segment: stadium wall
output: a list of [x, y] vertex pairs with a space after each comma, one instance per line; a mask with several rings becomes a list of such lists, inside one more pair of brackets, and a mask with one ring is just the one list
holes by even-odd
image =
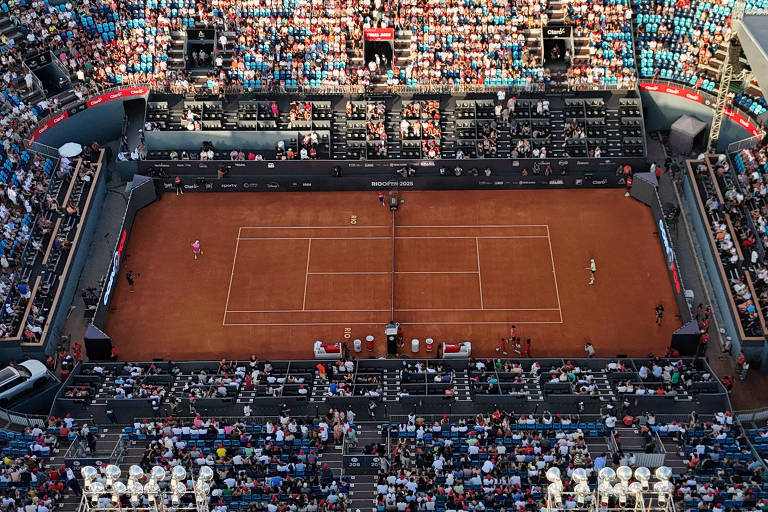
[[[695, 117], [708, 125], [707, 130], [711, 124], [714, 113], [712, 106], [714, 102], [713, 96], [677, 86], [666, 85], [662, 83], [640, 83], [640, 89], [644, 113], [646, 131], [668, 130], [671, 125], [681, 116], [685, 114]], [[729, 108], [723, 121], [718, 147], [719, 151], [725, 152], [729, 144], [755, 134], [759, 128], [756, 122], [748, 118], [739, 111]]]
[[68, 142], [77, 142], [83, 144], [89, 144], [95, 140], [102, 142], [121, 138], [123, 124], [125, 119], [124, 102], [141, 98], [145, 100], [149, 94], [149, 88], [145, 86], [135, 86], [108, 90], [68, 107], [64, 110], [40, 122], [30, 135], [28, 140], [56, 148]]
[[120, 228], [118, 237], [107, 274], [107, 278], [101, 291], [99, 302], [96, 309], [92, 323], [101, 330], [103, 330], [112, 297], [112, 292], [118, 278], [123, 252], [129, 238], [137, 211], [158, 199], [155, 184], [153, 180], [142, 176], [136, 175], [133, 180]]

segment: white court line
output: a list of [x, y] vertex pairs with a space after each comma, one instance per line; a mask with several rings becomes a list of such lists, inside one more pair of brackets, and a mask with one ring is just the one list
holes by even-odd
[[477, 270], [479, 289], [480, 300], [481, 310], [484, 309], [483, 300], [482, 284], [481, 267], [480, 260], [479, 245], [479, 241], [477, 237], [475, 237], [476, 246], [477, 260]]
[[[374, 272], [309, 272], [308, 275], [390, 275], [392, 272], [382, 271], [378, 271]], [[478, 274], [477, 270], [471, 271], [396, 271], [395, 274]]]
[[236, 262], [238, 252], [240, 236], [240, 228], [239, 228], [237, 241], [236, 244], [231, 272], [226, 302], [225, 305], [225, 311], [223, 320], [221, 325], [226, 325], [226, 316], [228, 308], [228, 304], [230, 296]]
[[534, 224], [532, 225], [399, 225], [395, 227], [400, 228], [505, 228], [528, 227], [544, 227], [549, 226], [545, 224], [539, 225]]
[[308, 310], [303, 309], [301, 310], [231, 310], [226, 313], [297, 313], [304, 312], [306, 313], [323, 312], [388, 312], [392, 309], [355, 309], [351, 310], [341, 309], [343, 310], [335, 309], [324, 309], [316, 310], [312, 309]]
[[396, 309], [396, 311], [413, 312], [445, 311], [459, 312], [466, 311], [558, 311], [558, 308], [485, 308], [481, 309], [475, 308], [457, 308], [453, 309], [449, 308], [432, 308], [430, 309]]
[[371, 240], [373, 239], [390, 240], [392, 236], [371, 236], [369, 237], [243, 237], [239, 240]]
[[[381, 325], [383, 322], [354, 322], [332, 323], [328, 322], [326, 323], [232, 323], [222, 324], [225, 326], [265, 326], [269, 327], [300, 326], [338, 326], [361, 325], [369, 326], [374, 325]], [[511, 320], [503, 322], [401, 322], [401, 325], [476, 325], [480, 324], [487, 325], [508, 325], [513, 322], [516, 324], [562, 324], [563, 322], [524, 321], [516, 320]]]
[[563, 319], [560, 299], [555, 266], [554, 261], [554, 257], [551, 243], [551, 239], [549, 235], [549, 228], [547, 224], [547, 235], [550, 253], [554, 282], [556, 290], [558, 309], [560, 313], [560, 319], [562, 324]]
[[[354, 229], [377, 228], [386, 228], [391, 229], [391, 226], [377, 225], [342, 225], [340, 226], [243, 226], [239, 229], [337, 229], [341, 228]], [[526, 225], [396, 225], [396, 228], [472, 228], [476, 227], [481, 228], [504, 228], [527, 227], [548, 227], [547, 224], [530, 224]]]
[[343, 225], [341, 226], [243, 226], [239, 229], [338, 229], [342, 228], [349, 229], [357, 229], [380, 228], [387, 228], [391, 229], [391, 226], [382, 226], [372, 225], [368, 226], [364, 225]]
[[310, 262], [311, 246], [312, 239], [310, 238], [308, 242], [307, 255], [304, 289], [303, 297], [302, 310], [305, 310], [306, 298], [307, 287], [309, 271]]
[[[405, 239], [474, 239], [478, 238], [489, 239], [516, 239], [539, 238], [549, 238], [545, 235], [511, 235], [509, 236], [396, 236], [396, 240]], [[307, 240], [311, 239], [318, 240], [373, 240], [378, 239], [383, 240], [385, 239], [390, 240], [392, 236], [369, 236], [367, 237], [243, 237], [238, 240]]]
[[[438, 308], [418, 309], [398, 308], [394, 311], [409, 312], [425, 312], [438, 311], [463, 312], [486, 311], [558, 311], [558, 308], [486, 308], [482, 309], [474, 308]], [[296, 313], [303, 312], [307, 313], [322, 312], [378, 312], [391, 311], [391, 309], [353, 309], [307, 310], [230, 310], [226, 313]]]

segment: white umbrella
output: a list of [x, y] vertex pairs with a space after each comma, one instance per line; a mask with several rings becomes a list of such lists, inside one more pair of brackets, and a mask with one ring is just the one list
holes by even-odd
[[76, 157], [82, 153], [82, 147], [80, 144], [73, 142], [69, 142], [60, 147], [58, 151], [59, 151], [60, 156], [65, 157]]

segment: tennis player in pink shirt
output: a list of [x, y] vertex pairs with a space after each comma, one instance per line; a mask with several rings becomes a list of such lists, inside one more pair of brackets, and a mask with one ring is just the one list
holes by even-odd
[[193, 250], [194, 259], [198, 259], [198, 256], [203, 254], [199, 240], [195, 240], [191, 245]]

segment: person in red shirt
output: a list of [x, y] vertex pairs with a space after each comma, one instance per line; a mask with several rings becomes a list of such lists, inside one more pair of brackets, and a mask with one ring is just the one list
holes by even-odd
[[497, 347], [496, 348], [496, 352], [500, 352], [504, 355], [508, 355], [507, 348], [507, 339], [505, 338], [500, 338], [500, 340]]
[[530, 338], [526, 339], [526, 340], [523, 352], [523, 357], [527, 358], [531, 358], [532, 357], [531, 352], [531, 340]]
[[378, 201], [383, 205], [385, 205], [385, 196], [384, 192], [378, 192]]

